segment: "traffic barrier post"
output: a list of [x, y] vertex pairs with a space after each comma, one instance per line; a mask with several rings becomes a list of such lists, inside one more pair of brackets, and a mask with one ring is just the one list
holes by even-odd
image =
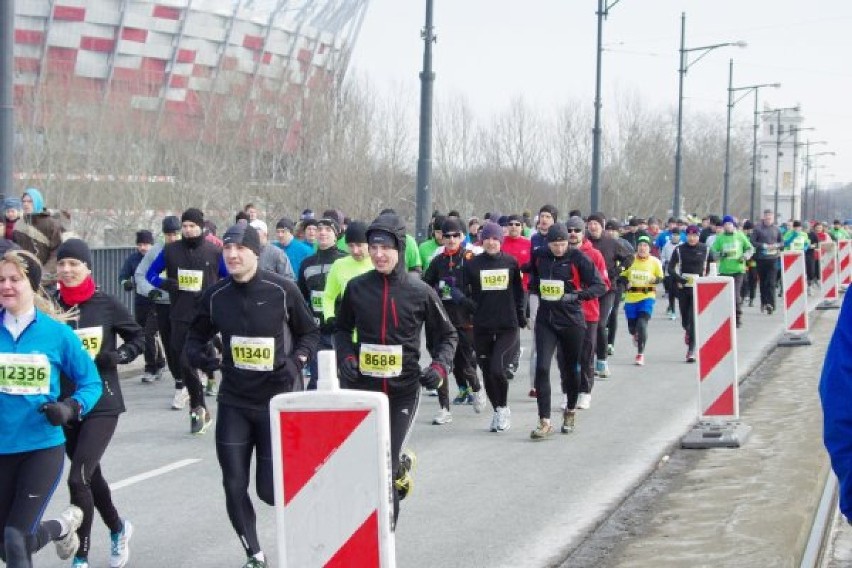
[[845, 239], [837, 241], [838, 271], [840, 283], [839, 287], [841, 292], [845, 293], [852, 283], [852, 240]]
[[[364, 391], [331, 389], [277, 395], [270, 403], [279, 566], [283, 568], [312, 568], [354, 566], [369, 568], [394, 568], [396, 564], [393, 524], [393, 488], [390, 467], [390, 445], [388, 403], [385, 394]], [[325, 374], [331, 371], [336, 376], [334, 351], [320, 351], [318, 384], [330, 384]]]
[[785, 331], [777, 345], [782, 346], [812, 345], [809, 336], [808, 302], [807, 293], [807, 279], [804, 251], [784, 251], [781, 256], [783, 300]]
[[698, 422], [682, 440], [681, 447], [696, 449], [723, 447], [736, 448], [743, 444], [751, 429], [739, 420], [738, 379], [734, 280], [730, 277], [714, 276], [697, 278], [693, 290], [694, 300], [693, 304], [698, 363], [697, 367], [699, 395]]
[[834, 242], [830, 241], [819, 242], [819, 257], [821, 300], [815, 309], [822, 310], [839, 309], [837, 257], [837, 248]]

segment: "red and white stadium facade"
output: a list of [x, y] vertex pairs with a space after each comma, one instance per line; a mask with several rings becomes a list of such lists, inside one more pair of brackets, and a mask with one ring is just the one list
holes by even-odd
[[69, 105], [131, 110], [126, 116], [138, 117], [133, 126], [165, 138], [208, 140], [214, 136], [210, 123], [225, 120], [238, 126], [247, 143], [263, 147], [274, 141], [275, 150], [291, 151], [299, 137], [301, 105], [342, 77], [366, 12], [368, 0], [16, 0], [15, 35], [15, 93], [20, 122], [34, 124], [49, 120], [56, 108], [43, 101], [61, 94]]

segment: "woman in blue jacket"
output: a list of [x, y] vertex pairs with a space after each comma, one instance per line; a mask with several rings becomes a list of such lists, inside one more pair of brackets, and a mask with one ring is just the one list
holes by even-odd
[[[63, 314], [40, 292], [41, 266], [33, 254], [19, 250], [7, 252], [0, 260], [0, 422], [0, 533], [0, 554], [9, 568], [32, 567], [31, 555], [53, 540], [60, 558], [67, 559], [75, 553], [79, 543], [76, 531], [84, 515], [73, 505], [64, 511], [58, 519], [41, 522], [41, 517], [62, 475], [65, 440], [62, 427], [90, 411], [101, 396], [102, 384], [94, 363], [71, 328], [64, 323], [70, 314]], [[59, 402], [60, 374], [64, 374], [77, 385], [72, 397]]]

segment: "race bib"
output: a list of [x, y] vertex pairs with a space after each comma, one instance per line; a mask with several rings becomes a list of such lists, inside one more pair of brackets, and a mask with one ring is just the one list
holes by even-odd
[[496, 290], [505, 290], [508, 288], [509, 274], [509, 269], [494, 269], [492, 270], [482, 270], [480, 273], [481, 288], [483, 291]]
[[652, 281], [652, 276], [650, 272], [643, 270], [631, 270], [629, 279], [631, 287], [645, 287], [649, 286]]
[[723, 253], [726, 258], [735, 258], [739, 256], [740, 250], [738, 244], [734, 242], [735, 243], [727, 243], [722, 247]]
[[317, 313], [322, 313], [323, 309], [323, 291], [318, 291], [312, 290], [310, 295], [311, 301], [311, 306], [313, 311]]
[[272, 371], [274, 366], [275, 340], [270, 337], [250, 337], [232, 336], [230, 341], [231, 345], [231, 353], [235, 368], [244, 370], [257, 371]]
[[195, 292], [200, 292], [202, 288], [203, 272], [199, 270], [190, 270], [178, 269], [178, 287], [180, 291]]
[[683, 285], [686, 287], [694, 287], [696, 279], [700, 276], [698, 274], [684, 273], [683, 272], [682, 277], [686, 279], [688, 281]]
[[84, 348], [93, 360], [101, 349], [103, 337], [103, 330], [102, 326], [98, 326], [94, 327], [90, 327], [77, 329], [75, 331], [76, 335], [80, 338]]
[[5, 353], [0, 355], [0, 392], [12, 395], [44, 395], [50, 392], [50, 364], [45, 354], [13, 354]]
[[451, 300], [452, 298], [450, 286], [443, 280], [440, 280], [438, 284], [438, 291], [440, 295], [440, 300]]
[[368, 376], [382, 378], [388, 378], [401, 376], [402, 370], [402, 345], [389, 345], [361, 344], [360, 350], [359, 363], [361, 374]]
[[541, 280], [539, 286], [539, 291], [541, 300], [546, 301], [559, 301], [564, 294], [564, 289], [565, 283], [561, 280]]

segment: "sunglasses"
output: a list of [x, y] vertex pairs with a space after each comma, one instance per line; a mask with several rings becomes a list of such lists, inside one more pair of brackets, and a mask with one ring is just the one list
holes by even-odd
[[508, 225], [511, 226], [521, 226], [522, 224], [518, 222], [509, 222]]
[[569, 233], [582, 233], [583, 231], [582, 229], [570, 228], [566, 230]]
[[461, 238], [461, 234], [459, 233], [443, 233], [442, 236], [446, 238]]

